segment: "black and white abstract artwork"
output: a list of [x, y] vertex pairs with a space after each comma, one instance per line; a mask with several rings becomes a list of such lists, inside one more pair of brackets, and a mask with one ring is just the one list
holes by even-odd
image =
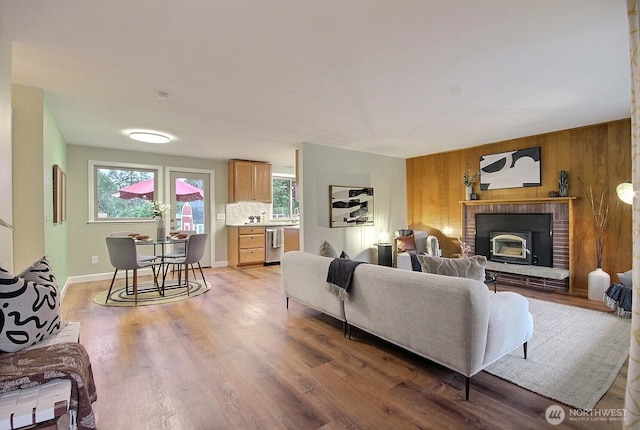
[[524, 149], [489, 155], [484, 155], [480, 157], [480, 174], [481, 190], [490, 190], [510, 188], [517, 188], [539, 186], [541, 185], [541, 169], [540, 146]]
[[374, 192], [372, 187], [354, 187], [338, 186], [330, 185], [330, 217], [331, 227], [374, 226]]

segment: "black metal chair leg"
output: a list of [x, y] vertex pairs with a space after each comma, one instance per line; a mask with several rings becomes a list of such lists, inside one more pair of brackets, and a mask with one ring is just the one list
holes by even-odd
[[110, 287], [107, 294], [105, 301], [105, 305], [107, 303], [110, 296], [115, 279], [118, 271], [118, 269], [116, 269], [113, 276]]
[[286, 307], [288, 310], [289, 306], [289, 297], [286, 297]]
[[[204, 277], [204, 275], [200, 264], [198, 261], [198, 267], [204, 282], [206, 283], [206, 281]], [[194, 280], [196, 277], [195, 272], [194, 274]]]
[[527, 352], [528, 342], [526, 342], [523, 344], [524, 354], [524, 359], [527, 359]]

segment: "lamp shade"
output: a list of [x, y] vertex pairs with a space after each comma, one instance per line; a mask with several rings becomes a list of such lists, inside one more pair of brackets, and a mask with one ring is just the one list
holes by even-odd
[[632, 184], [628, 182], [620, 183], [616, 188], [616, 192], [619, 199], [623, 202], [631, 205], [633, 202], [634, 193]]

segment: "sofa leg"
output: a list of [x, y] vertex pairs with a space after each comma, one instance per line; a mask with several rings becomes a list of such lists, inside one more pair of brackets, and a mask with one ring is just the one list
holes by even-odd
[[524, 354], [524, 359], [527, 359], [527, 352], [528, 342], [526, 342], [523, 344]]
[[289, 297], [286, 297], [286, 307], [288, 310], [289, 306]]
[[469, 400], [470, 386], [470, 377], [466, 377], [465, 395], [466, 402], [467, 401]]

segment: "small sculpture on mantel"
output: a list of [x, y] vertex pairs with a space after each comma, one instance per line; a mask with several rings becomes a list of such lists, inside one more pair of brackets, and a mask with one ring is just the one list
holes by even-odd
[[560, 197], [564, 197], [568, 196], [568, 186], [569, 188], [568, 174], [565, 170], [561, 170], [559, 173], [558, 181], [559, 193]]

